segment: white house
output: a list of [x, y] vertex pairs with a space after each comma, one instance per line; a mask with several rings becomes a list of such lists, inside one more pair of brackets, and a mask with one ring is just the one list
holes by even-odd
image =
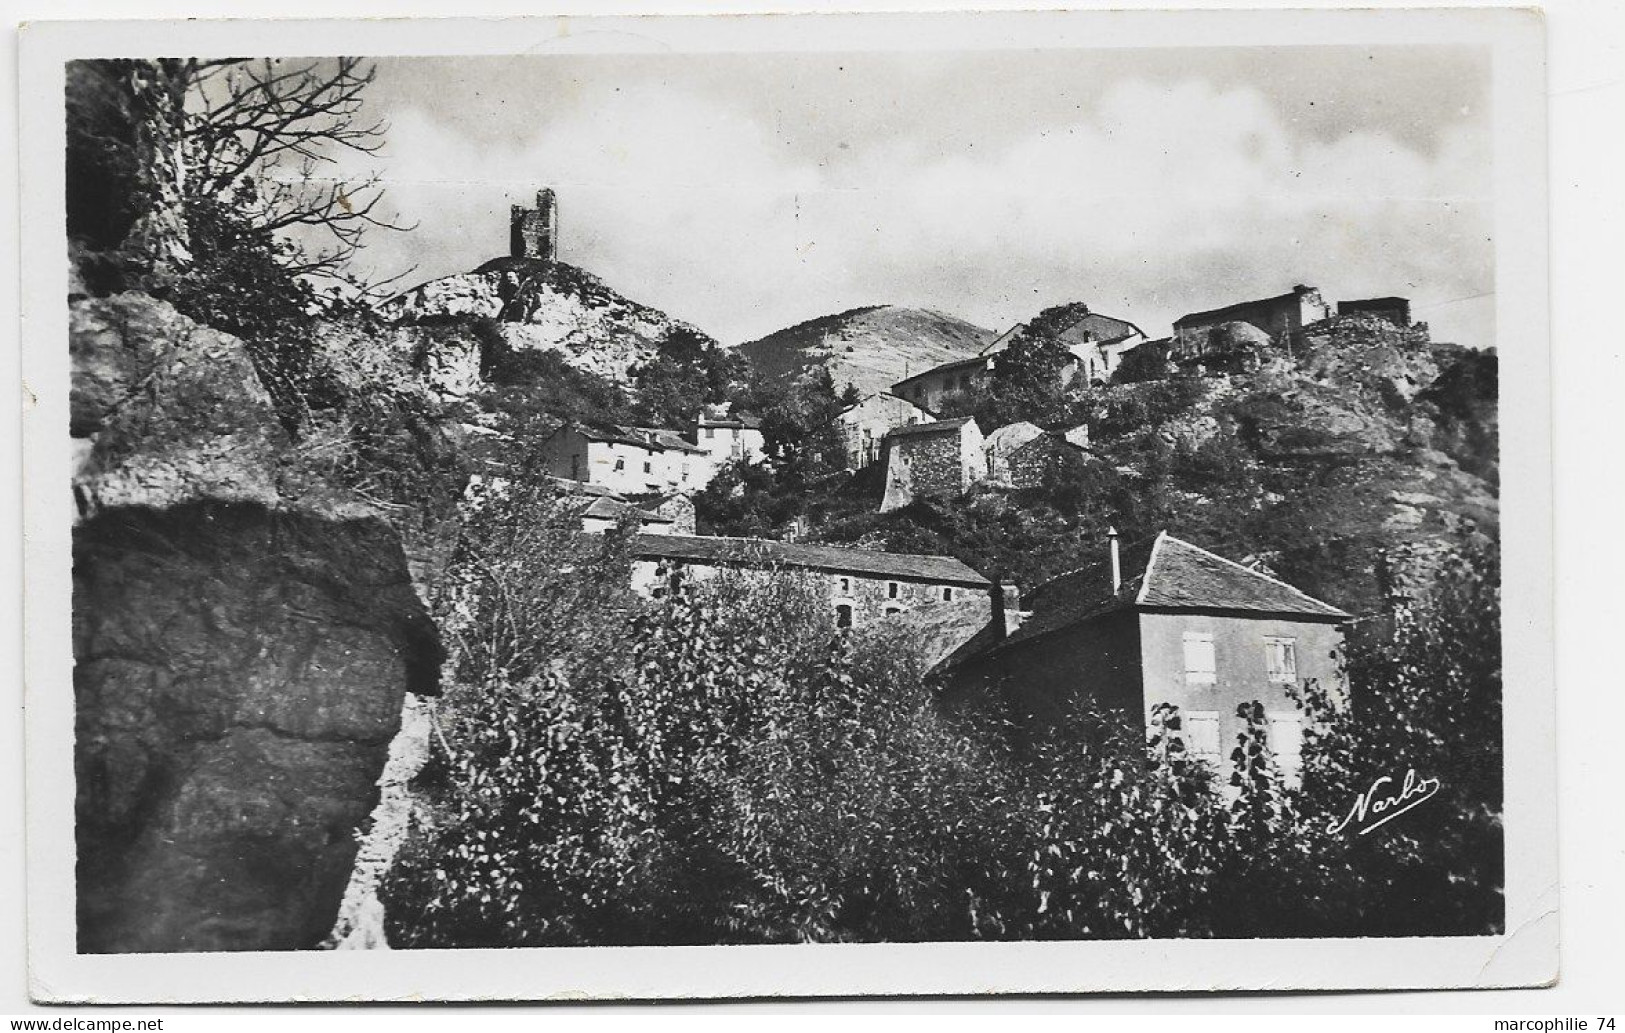
[[696, 491], [702, 489], [715, 474], [716, 462], [707, 451], [686, 441], [674, 431], [600, 424], [593, 425], [564, 424], [542, 444], [541, 453], [549, 475], [601, 486], [623, 494], [662, 493], [674, 490]]
[[761, 459], [765, 451], [760, 418], [748, 413], [732, 413], [728, 405], [703, 407], [696, 420], [694, 434], [694, 444], [708, 454], [716, 467], [720, 467], [723, 463], [740, 460], [751, 462]]

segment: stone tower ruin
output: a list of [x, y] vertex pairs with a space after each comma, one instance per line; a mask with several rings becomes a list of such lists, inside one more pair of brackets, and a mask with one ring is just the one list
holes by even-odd
[[557, 203], [554, 191], [550, 188], [543, 188], [536, 194], [536, 207], [531, 210], [518, 205], [511, 206], [510, 252], [512, 257], [538, 259], [555, 263], [557, 255]]

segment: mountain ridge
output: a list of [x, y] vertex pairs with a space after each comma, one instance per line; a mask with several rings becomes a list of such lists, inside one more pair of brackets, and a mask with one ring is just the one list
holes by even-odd
[[735, 351], [745, 357], [759, 374], [771, 380], [788, 381], [804, 376], [817, 366], [828, 369], [838, 392], [850, 384], [863, 395], [884, 391], [908, 376], [945, 363], [973, 357], [995, 337], [993, 332], [938, 310], [883, 304], [860, 306], [804, 321], [736, 346]]

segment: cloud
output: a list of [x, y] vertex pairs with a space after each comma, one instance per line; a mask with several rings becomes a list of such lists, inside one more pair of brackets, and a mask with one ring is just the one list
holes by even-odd
[[445, 114], [408, 106], [394, 112], [384, 170], [393, 204], [420, 227], [410, 235], [377, 235], [366, 257], [381, 269], [417, 263], [426, 276], [466, 269], [506, 249], [506, 206], [549, 184], [561, 197], [561, 256], [598, 274], [621, 291], [736, 342], [830, 311], [881, 301], [938, 308], [997, 329], [1059, 301], [1083, 300], [1160, 333], [1180, 313], [1315, 282], [1335, 298], [1395, 293], [1412, 296], [1441, 332], [1489, 344], [1492, 280], [1488, 141], [1473, 124], [1442, 128], [1428, 149], [1365, 126], [1339, 136], [1299, 131], [1278, 104], [1248, 86], [1219, 86], [1194, 75], [1154, 81], [1127, 77], [1103, 86], [1096, 103], [1021, 125], [1023, 109], [1013, 101], [1008, 124], [947, 149], [937, 135], [903, 123], [847, 138], [827, 150], [806, 147], [806, 109], [764, 109], [713, 89], [689, 89], [667, 77], [617, 78], [617, 87], [535, 99], [531, 117], [516, 103], [507, 134], [473, 133]]

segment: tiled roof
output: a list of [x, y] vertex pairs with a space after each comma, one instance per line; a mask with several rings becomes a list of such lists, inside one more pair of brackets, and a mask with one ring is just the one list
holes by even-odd
[[1135, 601], [1139, 607], [1197, 608], [1274, 613], [1347, 620], [1351, 614], [1311, 597], [1290, 585], [1163, 533], [1153, 549], [1149, 572]]
[[[1059, 338], [1070, 345], [1091, 342], [1097, 344], [1111, 344], [1142, 334], [1142, 330], [1130, 321], [1092, 312], [1080, 316], [1060, 332]], [[994, 355], [1003, 350], [1014, 340], [1028, 330], [1028, 324], [1020, 323], [1010, 328], [987, 345], [980, 354], [984, 357]]]
[[1269, 298], [1241, 302], [1215, 309], [1186, 314], [1175, 320], [1173, 326], [1201, 325], [1227, 321], [1246, 320], [1242, 318], [1263, 308], [1270, 308], [1283, 303], [1294, 302], [1302, 294], [1307, 292], [1310, 288], [1305, 288]]
[[681, 560], [693, 563], [720, 565], [767, 566], [780, 565], [787, 567], [980, 587], [988, 586], [990, 581], [955, 558], [946, 556], [899, 554], [844, 547], [790, 543], [761, 539], [676, 535], [638, 535], [632, 543], [632, 553], [637, 557]]
[[895, 428], [887, 433], [887, 437], [915, 436], [940, 433], [956, 432], [966, 424], [972, 421], [971, 416], [933, 422], [908, 425], [903, 427]]
[[608, 424], [581, 424], [574, 428], [590, 440], [611, 443], [632, 445], [653, 451], [664, 450], [704, 454], [706, 451], [683, 439], [679, 432], [667, 429], [630, 427]]
[[1034, 587], [1023, 602], [1031, 614], [1018, 630], [986, 651], [992, 653], [1048, 633], [1126, 609], [1217, 610], [1236, 614], [1263, 613], [1326, 621], [1348, 620], [1351, 615], [1277, 580], [1162, 532], [1151, 542], [1125, 548], [1120, 553], [1122, 584], [1115, 594], [1111, 591], [1109, 560], [1061, 575]]
[[591, 497], [582, 495], [565, 500], [564, 504], [576, 511], [577, 516], [611, 520], [619, 520], [622, 515], [629, 512], [635, 514], [644, 523], [674, 523], [672, 519], [641, 508], [623, 500], [610, 497]]
[[985, 367], [988, 360], [985, 353], [963, 359], [956, 360], [933, 367], [896, 382], [892, 386], [893, 393], [906, 385], [922, 378], [974, 367]]

